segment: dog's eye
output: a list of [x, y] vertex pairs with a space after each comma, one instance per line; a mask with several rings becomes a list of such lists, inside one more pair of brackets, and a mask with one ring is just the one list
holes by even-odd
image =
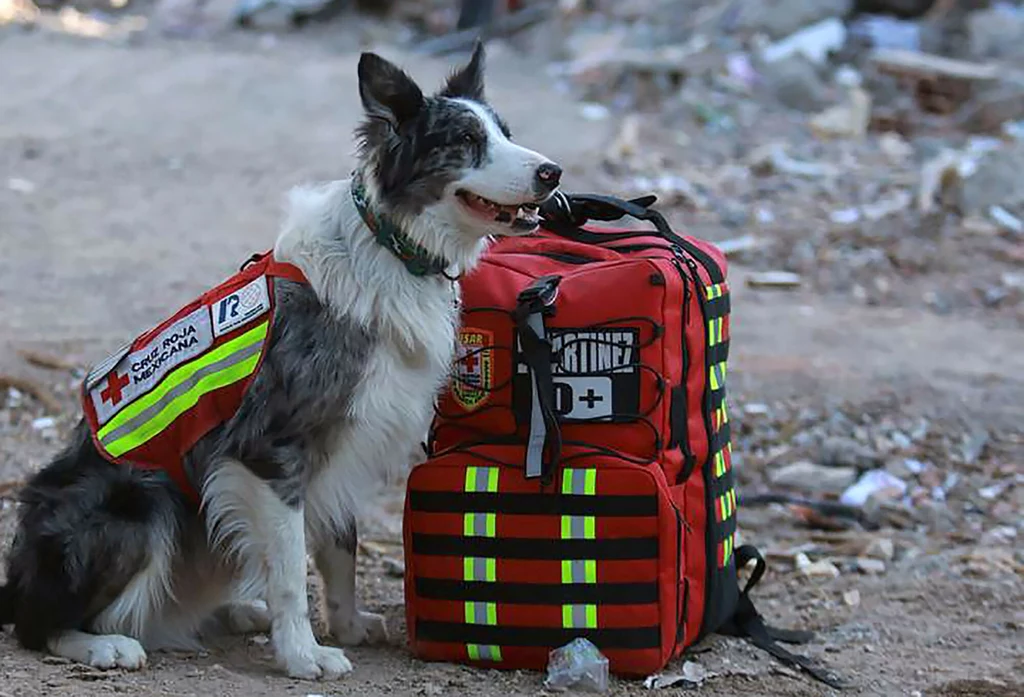
[[467, 144], [476, 144], [477, 140], [476, 135], [468, 132], [462, 135], [462, 141]]

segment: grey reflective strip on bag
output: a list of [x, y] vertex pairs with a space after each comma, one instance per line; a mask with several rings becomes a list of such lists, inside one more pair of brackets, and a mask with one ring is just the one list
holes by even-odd
[[[530, 427], [526, 457], [526, 468], [525, 477], [530, 478], [541, 477], [543, 470], [543, 454], [547, 433], [547, 429], [540, 403], [538, 379], [535, 371], [530, 367], [531, 391]], [[546, 337], [544, 323], [542, 314], [536, 313], [529, 316], [527, 320], [528, 325], [542, 342]]]

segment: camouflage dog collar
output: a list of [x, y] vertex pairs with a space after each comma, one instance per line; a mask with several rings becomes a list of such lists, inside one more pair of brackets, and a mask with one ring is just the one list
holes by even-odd
[[442, 275], [449, 265], [447, 261], [433, 254], [412, 240], [395, 224], [386, 217], [372, 210], [369, 203], [361, 173], [353, 174], [351, 189], [353, 200], [364, 222], [373, 233], [376, 241], [398, 258], [412, 275], [420, 277], [432, 275]]

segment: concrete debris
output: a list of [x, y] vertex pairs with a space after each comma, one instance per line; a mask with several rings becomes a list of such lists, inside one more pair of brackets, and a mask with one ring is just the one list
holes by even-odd
[[884, 573], [886, 569], [885, 563], [881, 560], [870, 558], [861, 557], [856, 559], [856, 566], [859, 571], [866, 574], [875, 575]]
[[741, 0], [738, 4], [738, 16], [736, 20], [736, 30], [747, 33], [762, 33], [775, 41], [793, 34], [808, 26], [822, 21], [846, 16], [853, 8], [853, 0]]
[[876, 222], [892, 215], [908, 209], [912, 205], [913, 197], [909, 191], [900, 191], [893, 195], [870, 204], [864, 205], [861, 210], [865, 219], [870, 222]]
[[805, 461], [790, 464], [769, 473], [769, 480], [774, 486], [799, 490], [811, 493], [824, 494], [840, 494], [853, 484], [857, 476], [856, 469], [845, 467], [828, 467]]
[[868, 558], [877, 559], [884, 561], [893, 561], [895, 554], [895, 546], [893, 540], [889, 538], [877, 538], [872, 540], [866, 549], [865, 554]]
[[803, 112], [814, 112], [823, 109], [829, 102], [829, 89], [816, 67], [802, 55], [795, 55], [767, 65], [762, 69], [760, 75], [765, 86], [784, 107]]
[[840, 502], [846, 505], [855, 506], [863, 506], [870, 497], [885, 492], [891, 492], [900, 497], [907, 491], [907, 484], [884, 470], [872, 470], [863, 474], [857, 482], [844, 491], [840, 497]]
[[917, 52], [921, 46], [921, 27], [918, 22], [907, 20], [902, 20], [892, 16], [865, 14], [857, 16], [849, 25], [848, 29], [851, 39], [857, 40], [873, 48], [884, 49], [897, 49]]
[[907, 162], [914, 154], [914, 148], [907, 140], [897, 133], [887, 132], [880, 136], [878, 142], [879, 148], [891, 164], [901, 164]]
[[389, 557], [382, 558], [382, 565], [385, 571], [388, 575], [396, 578], [400, 578], [404, 577], [405, 571], [405, 564], [400, 560]]
[[28, 195], [34, 193], [36, 190], [36, 185], [32, 182], [26, 179], [14, 177], [8, 179], [7, 185], [9, 190], [16, 193]]
[[958, 178], [952, 182], [956, 188], [955, 197], [959, 212], [967, 215], [988, 211], [994, 206], [1012, 207], [1024, 205], [1024, 179], [1018, 174], [1024, 170], [1024, 143], [987, 153], [974, 161], [973, 171], [966, 177]]
[[768, 64], [792, 58], [799, 55], [816, 64], [823, 64], [831, 53], [842, 47], [846, 40], [846, 28], [841, 20], [836, 17], [831, 17], [820, 22], [803, 28], [782, 40], [767, 47], [761, 53], [762, 60]]
[[992, 7], [978, 10], [969, 14], [967, 20], [968, 43], [970, 54], [977, 58], [994, 58], [1020, 56], [1024, 55], [1024, 48], [1021, 44], [1021, 40], [1024, 35], [1024, 8], [1003, 3], [999, 3]]
[[1009, 231], [1019, 235], [1024, 234], [1024, 220], [1007, 211], [1003, 206], [996, 205], [989, 208], [988, 212], [990, 217], [997, 225], [1001, 229]]
[[806, 554], [801, 552], [796, 555], [795, 560], [796, 569], [803, 575], [809, 578], [816, 579], [831, 579], [838, 578], [841, 574], [839, 568], [832, 562], [826, 559], [812, 562]]
[[766, 272], [754, 273], [747, 277], [747, 283], [750, 287], [756, 288], [794, 289], [800, 287], [802, 280], [798, 274], [784, 271], [768, 271]]
[[849, 91], [845, 103], [834, 106], [812, 117], [809, 122], [812, 132], [820, 138], [862, 137], [866, 134], [871, 118], [872, 97], [866, 90], [855, 87]]
[[875, 49], [869, 56], [870, 63], [881, 72], [893, 74], [901, 77], [910, 76], [917, 78], [943, 78], [971, 82], [993, 82], [999, 79], [1001, 71], [998, 65], [987, 63], [978, 63], [960, 60], [914, 51], [891, 49]]
[[798, 160], [789, 156], [781, 143], [768, 143], [754, 150], [747, 159], [748, 164], [752, 172], [762, 176], [775, 173], [789, 175], [804, 178], [817, 179], [837, 176], [839, 172], [836, 168], [826, 164]]
[[752, 235], [744, 235], [744, 236], [721, 241], [715, 244], [726, 256], [741, 254], [744, 252], [752, 250], [758, 247], [760, 243], [758, 239]]
[[709, 677], [714, 677], [714, 673], [709, 673], [702, 665], [693, 661], [685, 661], [680, 673], [668, 673], [652, 675], [644, 680], [644, 687], [648, 689], [662, 689], [672, 687], [680, 687], [686, 689], [699, 688]]

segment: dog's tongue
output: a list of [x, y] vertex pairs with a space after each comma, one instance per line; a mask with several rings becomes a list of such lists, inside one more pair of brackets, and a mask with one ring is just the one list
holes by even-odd
[[509, 225], [515, 228], [528, 228], [535, 227], [539, 221], [538, 211], [535, 206], [501, 205], [475, 195], [467, 197], [469, 204], [480, 213], [491, 215], [496, 222]]

